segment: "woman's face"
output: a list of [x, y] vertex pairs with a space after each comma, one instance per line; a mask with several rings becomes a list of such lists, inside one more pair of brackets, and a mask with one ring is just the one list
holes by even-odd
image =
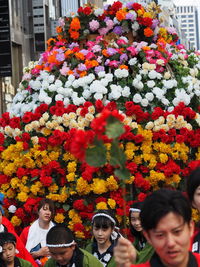
[[194, 208], [196, 208], [200, 213], [200, 184], [196, 189], [194, 193], [193, 200], [192, 204]]
[[105, 245], [105, 246], [110, 243], [110, 239], [113, 229], [111, 226], [107, 228], [102, 228], [96, 227], [95, 223], [93, 226], [93, 234], [96, 240], [98, 245]]
[[130, 217], [130, 222], [132, 226], [135, 230], [139, 232], [143, 230], [142, 229], [140, 217], [140, 212], [136, 211], [138, 212], [135, 211], [133, 212], [131, 212]]
[[39, 220], [43, 221], [44, 222], [50, 222], [52, 217], [52, 213], [48, 204], [45, 204], [45, 205], [41, 207], [41, 208], [38, 212], [39, 216]]

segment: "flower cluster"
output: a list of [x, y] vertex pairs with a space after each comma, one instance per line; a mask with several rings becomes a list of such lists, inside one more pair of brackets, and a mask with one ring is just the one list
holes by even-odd
[[[182, 188], [185, 178], [196, 166], [200, 165], [200, 133], [199, 129], [200, 121], [200, 114], [181, 103], [170, 112], [157, 107], [150, 113], [144, 112], [141, 107], [133, 102], [126, 102], [124, 108], [125, 112], [118, 112], [115, 102], [111, 102], [105, 106], [102, 101], [98, 100], [94, 103], [86, 102], [80, 106], [71, 105], [65, 107], [63, 101], [57, 101], [55, 105], [42, 104], [33, 112], [27, 112], [21, 117], [10, 117], [9, 113], [4, 113], [0, 121], [0, 153], [1, 157], [0, 168], [0, 189], [5, 195], [5, 206], [13, 224], [18, 227], [28, 224], [35, 219], [36, 213], [30, 211], [35, 210], [40, 199], [45, 195], [57, 203], [55, 222], [60, 223], [65, 222], [74, 231], [77, 238], [83, 239], [90, 237], [90, 222], [95, 209], [115, 209], [118, 220], [122, 223], [123, 211], [123, 200], [118, 178], [114, 174], [114, 168], [108, 163], [101, 167], [91, 167], [85, 162], [80, 163], [71, 153], [75, 154], [79, 158], [84, 158], [84, 150], [92, 141], [95, 135], [101, 134], [104, 130], [104, 122], [109, 113], [123, 121], [125, 132], [119, 137], [119, 144], [126, 156], [126, 166], [131, 174], [131, 178], [125, 181], [128, 199], [130, 199], [130, 187], [135, 186], [137, 199], [144, 199], [149, 192], [162, 186], [172, 186], [178, 188]], [[111, 140], [105, 137], [104, 144], [109, 160], [111, 145]], [[129, 206], [132, 202], [127, 200], [127, 212]]]
[[[33, 221], [36, 215], [34, 212], [41, 198], [45, 196], [56, 202], [55, 222], [65, 223], [70, 227], [77, 237], [83, 240], [90, 237], [91, 219], [95, 209], [114, 209], [119, 223], [123, 222], [125, 195], [127, 213], [132, 201], [132, 188], [135, 199], [142, 200], [153, 190], [162, 187], [173, 187], [184, 190], [185, 180], [192, 170], [200, 165], [200, 100], [200, 53], [186, 50], [182, 45], [176, 45], [177, 35], [174, 29], [164, 27], [158, 19], [159, 7], [152, 4], [145, 6], [132, 2], [123, 5], [118, 1], [102, 10], [88, 5], [79, 9], [78, 14], [60, 19], [60, 25], [57, 29], [58, 36], [48, 40], [48, 48], [41, 56], [38, 62], [30, 62], [28, 67], [24, 68], [24, 74], [17, 93], [9, 111], [3, 114], [0, 120], [0, 191], [5, 194], [5, 205], [6, 211], [12, 222], [19, 229]], [[117, 135], [117, 146], [125, 155], [122, 161], [132, 175], [124, 181], [126, 187], [122, 197], [122, 187], [115, 169], [119, 162], [112, 165], [113, 147], [111, 137], [103, 135], [109, 114], [123, 122], [124, 132]], [[100, 135], [102, 141], [101, 145], [106, 153], [101, 166], [89, 166], [85, 160], [87, 150]]]

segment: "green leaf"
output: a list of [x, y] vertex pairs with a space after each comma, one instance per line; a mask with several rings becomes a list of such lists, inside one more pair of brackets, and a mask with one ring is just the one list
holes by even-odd
[[124, 168], [122, 169], [116, 169], [114, 172], [115, 176], [122, 180], [125, 180], [130, 178], [130, 173], [128, 169]]
[[99, 167], [105, 165], [106, 161], [106, 149], [102, 141], [95, 140], [94, 145], [93, 147], [89, 147], [86, 151], [86, 161], [90, 166]]
[[106, 134], [108, 137], [109, 138], [116, 138], [123, 134], [125, 130], [124, 129], [123, 123], [116, 118], [112, 116], [110, 116], [107, 120], [106, 130]]
[[68, 211], [70, 209], [70, 205], [66, 204], [63, 204], [62, 207], [65, 211]]
[[32, 182], [36, 180], [37, 178], [38, 180], [38, 176], [35, 176], [31, 178], [30, 181]]
[[126, 161], [126, 157], [124, 152], [119, 146], [119, 142], [116, 140], [114, 140], [111, 145], [110, 156], [111, 157], [110, 160], [110, 164], [114, 166], [119, 165], [121, 167], [125, 165]]

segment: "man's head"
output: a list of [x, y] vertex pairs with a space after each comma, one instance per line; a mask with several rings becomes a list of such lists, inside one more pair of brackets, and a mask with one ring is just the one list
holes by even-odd
[[200, 166], [193, 171], [192, 172], [188, 178], [187, 183], [187, 190], [188, 196], [190, 200], [190, 201], [194, 208], [198, 209], [199, 212], [200, 210]]
[[57, 225], [57, 226], [52, 227], [47, 234], [46, 240], [47, 242], [47, 246], [49, 249], [51, 256], [58, 264], [63, 265], [67, 265], [70, 261], [73, 255], [76, 245], [72, 232], [66, 227]]
[[181, 192], [166, 189], [162, 189], [154, 192], [145, 199], [144, 204], [140, 213], [142, 226], [144, 230], [144, 234], [150, 244], [154, 247], [162, 262], [167, 266], [180, 266], [184, 262], [186, 267], [189, 255], [190, 237], [193, 235], [194, 225], [191, 219], [191, 209], [190, 204], [187, 199], [183, 196]]

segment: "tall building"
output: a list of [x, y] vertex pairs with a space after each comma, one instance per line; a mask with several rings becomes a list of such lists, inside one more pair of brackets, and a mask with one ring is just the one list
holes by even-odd
[[196, 0], [198, 1], [193, 0], [189, 1], [175, 0], [174, 2], [175, 6], [176, 14], [180, 23], [180, 26], [186, 37], [189, 40], [190, 44], [190, 48], [199, 49], [200, 49], [200, 29], [199, 31], [200, 23], [200, 1]]

